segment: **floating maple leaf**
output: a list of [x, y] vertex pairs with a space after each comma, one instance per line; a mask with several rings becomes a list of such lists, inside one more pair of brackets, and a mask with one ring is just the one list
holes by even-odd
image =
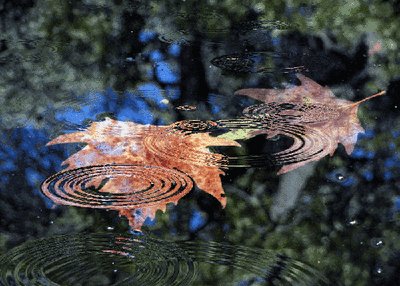
[[[42, 191], [57, 203], [87, 207], [115, 209], [128, 218], [130, 225], [133, 229], [140, 229], [146, 217], [154, 218], [157, 209], [164, 211], [167, 203], [175, 203], [192, 189], [191, 178], [199, 188], [215, 197], [225, 208], [226, 200], [220, 177], [224, 172], [220, 169], [225, 156], [211, 153], [206, 147], [211, 146], [239, 146], [236, 141], [213, 137], [206, 133], [188, 133], [175, 129], [176, 125], [164, 126], [142, 125], [131, 122], [118, 121], [108, 118], [104, 121], [92, 123], [86, 130], [78, 132], [62, 135], [49, 142], [47, 145], [66, 143], [82, 142], [87, 144], [84, 148], [71, 156], [62, 163], [67, 166], [66, 170], [51, 177], [42, 184]], [[56, 190], [61, 187], [67, 188], [66, 192]], [[71, 183], [76, 177], [80, 177], [77, 182]]]
[[357, 112], [359, 104], [373, 97], [384, 95], [384, 91], [357, 102], [336, 98], [329, 88], [321, 86], [312, 80], [300, 74], [296, 74], [302, 85], [284, 89], [244, 89], [236, 91], [235, 95], [244, 95], [263, 102], [263, 104], [248, 107], [243, 112], [246, 117], [263, 121], [266, 128], [249, 132], [250, 137], [266, 133], [268, 139], [280, 134], [293, 138], [294, 142], [289, 149], [273, 154], [277, 163], [283, 165], [278, 174], [288, 172], [309, 162], [318, 160], [327, 155], [333, 155], [339, 143], [343, 144], [347, 153], [352, 153], [358, 134], [364, 131], [357, 117]]

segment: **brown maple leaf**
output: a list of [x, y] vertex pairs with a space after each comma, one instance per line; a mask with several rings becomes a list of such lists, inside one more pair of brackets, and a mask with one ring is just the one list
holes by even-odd
[[284, 89], [242, 89], [235, 92], [236, 95], [243, 95], [263, 102], [264, 103], [246, 108], [243, 112], [246, 117], [260, 121], [264, 124], [264, 128], [250, 132], [250, 136], [255, 136], [261, 134], [267, 134], [268, 139], [280, 134], [291, 137], [295, 142], [289, 149], [273, 154], [277, 163], [283, 165], [278, 174], [290, 171], [312, 161], [316, 161], [329, 154], [333, 155], [339, 143], [343, 144], [347, 153], [351, 154], [357, 139], [357, 135], [364, 131], [357, 117], [357, 112], [359, 104], [374, 97], [384, 95], [384, 91], [357, 102], [336, 98], [330, 89], [322, 86], [301, 74], [296, 74], [302, 85]]
[[[47, 179], [42, 186], [42, 191], [57, 203], [79, 206], [114, 209], [128, 218], [131, 227], [138, 231], [147, 217], [154, 218], [157, 209], [164, 211], [167, 203], [175, 203], [190, 191], [193, 185], [191, 179], [196, 183], [199, 188], [215, 197], [225, 208], [226, 200], [220, 177], [224, 173], [220, 168], [225, 160], [223, 155], [210, 153], [207, 146], [238, 146], [239, 144], [232, 140], [213, 137], [206, 133], [188, 133], [176, 129], [175, 125], [165, 126], [142, 125], [131, 122], [118, 121], [107, 118], [103, 121], [92, 123], [86, 130], [59, 136], [51, 141], [47, 145], [82, 142], [87, 144], [84, 148], [71, 156], [61, 164], [67, 165], [66, 170]], [[85, 179], [79, 179], [79, 184], [69, 188], [69, 192], [77, 193], [66, 195], [54, 194], [56, 187], [62, 186], [68, 188], [68, 184], [53, 182], [65, 177], [70, 178], [85, 176]], [[152, 177], [156, 177], [156, 182], [152, 182]], [[101, 192], [105, 195], [97, 197]], [[81, 195], [82, 189], [85, 194]]]

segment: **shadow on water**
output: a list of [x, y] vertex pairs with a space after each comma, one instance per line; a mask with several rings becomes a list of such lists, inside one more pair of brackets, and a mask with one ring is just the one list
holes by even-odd
[[[198, 283], [207, 279], [213, 279], [210, 285], [220, 285], [218, 281], [230, 282], [235, 285], [327, 285], [326, 279], [311, 267], [280, 252], [205, 241], [181, 241], [177, 242], [165, 241], [144, 236], [132, 236], [109, 234], [89, 234], [50, 237], [25, 243], [13, 249], [6, 254], [0, 257], [0, 279], [1, 285], [155, 285], [203, 285]], [[207, 277], [211, 274], [216, 277]]]

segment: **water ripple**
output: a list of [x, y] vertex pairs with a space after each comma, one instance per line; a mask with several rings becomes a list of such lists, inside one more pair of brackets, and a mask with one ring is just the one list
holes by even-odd
[[316, 71], [322, 64], [328, 64], [332, 62], [332, 59], [323, 54], [304, 53], [296, 52], [263, 51], [262, 51], [257, 51], [253, 52], [245, 52], [221, 55], [216, 57], [211, 60], [211, 64], [227, 72], [246, 73], [273, 73], [277, 72], [284, 73], [289, 73], [303, 71], [309, 71], [307, 72]]
[[183, 242], [172, 242], [155, 239], [144, 236], [137, 237], [109, 234], [95, 234], [93, 235], [71, 235], [52, 237], [28, 242], [11, 250], [6, 254], [0, 257], [0, 284], [8, 286], [15, 285], [191, 285], [197, 281], [198, 277], [209, 274], [207, 264], [217, 270], [221, 275], [215, 278], [225, 281], [229, 285], [235, 285], [247, 280], [255, 280], [265, 284], [270, 283], [274, 285], [326, 285], [327, 281], [321, 274], [310, 266], [275, 251], [265, 250], [205, 241]]
[[43, 182], [41, 189], [43, 193], [57, 204], [69, 205], [82, 207], [110, 209], [118, 210], [125, 209], [134, 209], [147, 207], [175, 202], [188, 193], [193, 187], [193, 181], [188, 175], [178, 170], [161, 167], [151, 166], [129, 165], [101, 165], [73, 169], [60, 172], [51, 176]]
[[[333, 150], [332, 141], [324, 129], [318, 128], [317, 125], [329, 120], [335, 119], [338, 115], [334, 112], [330, 113], [329, 107], [322, 106], [297, 107], [291, 104], [278, 104], [275, 103], [250, 106], [243, 111], [245, 117], [241, 117], [233, 119], [225, 119], [213, 121], [189, 120], [179, 121], [173, 125], [174, 128], [188, 132], [212, 132], [218, 130], [251, 130], [251, 136], [266, 134], [269, 139], [279, 134], [291, 138], [294, 142], [289, 148], [275, 153], [254, 155], [227, 156], [214, 159], [210, 158], [206, 159], [210, 162], [220, 163], [221, 166], [228, 167], [270, 167], [272, 168], [299, 163], [317, 158], [326, 150]], [[308, 114], [307, 109], [319, 109], [320, 112], [316, 112], [312, 114]]]
[[189, 132], [201, 132], [203, 131], [208, 132], [213, 130], [217, 127], [217, 123], [215, 121], [207, 120], [181, 120], [183, 121], [178, 121], [172, 124], [172, 128], [178, 130]]
[[243, 115], [250, 118], [257, 118], [261, 120], [267, 119], [271, 117], [275, 117], [281, 120], [290, 120], [290, 124], [310, 124], [319, 123], [326, 121], [337, 119], [340, 115], [338, 110], [329, 106], [321, 104], [310, 104], [280, 103], [272, 102], [270, 103], [266, 103], [254, 105], [247, 107], [243, 110]]

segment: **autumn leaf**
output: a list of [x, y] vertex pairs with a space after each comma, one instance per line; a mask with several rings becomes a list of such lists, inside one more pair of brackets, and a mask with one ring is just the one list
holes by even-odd
[[291, 138], [295, 141], [290, 148], [277, 153], [273, 154], [277, 164], [283, 165], [277, 174], [282, 174], [304, 165], [309, 162], [318, 160], [329, 154], [333, 155], [339, 143], [343, 145], [347, 153], [351, 154], [356, 143], [358, 134], [364, 132], [357, 116], [357, 112], [359, 104], [374, 97], [384, 95], [384, 91], [357, 102], [336, 98], [330, 89], [322, 86], [303, 75], [297, 74], [301, 85], [285, 89], [242, 89], [235, 92], [236, 95], [243, 95], [263, 102], [264, 103], [246, 108], [243, 112], [246, 117], [260, 122], [265, 126], [244, 134], [252, 137], [261, 134], [266, 134], [268, 139], [272, 138], [280, 134]]
[[[107, 118], [103, 121], [92, 123], [86, 130], [59, 136], [51, 141], [47, 145], [82, 142], [87, 144], [84, 148], [71, 156], [61, 164], [68, 166], [65, 170], [47, 179], [42, 186], [42, 191], [57, 203], [84, 207], [103, 208], [118, 210], [120, 214], [127, 217], [132, 228], [139, 231], [146, 217], [154, 218], [155, 214], [158, 209], [165, 211], [167, 203], [176, 203], [193, 188], [192, 179], [199, 188], [213, 196], [225, 207], [226, 201], [220, 177], [225, 173], [221, 170], [224, 160], [224, 155], [211, 153], [207, 147], [212, 146], [239, 146], [237, 142], [227, 139], [212, 137], [206, 132], [201, 133], [185, 132], [176, 128], [176, 124], [167, 126], [142, 125], [132, 122], [123, 122]], [[55, 193], [61, 185], [69, 190], [65, 191], [60, 195]], [[71, 186], [65, 183], [57, 183], [57, 180], [62, 180], [67, 177]], [[80, 178], [76, 185], [70, 182], [75, 176]]]

